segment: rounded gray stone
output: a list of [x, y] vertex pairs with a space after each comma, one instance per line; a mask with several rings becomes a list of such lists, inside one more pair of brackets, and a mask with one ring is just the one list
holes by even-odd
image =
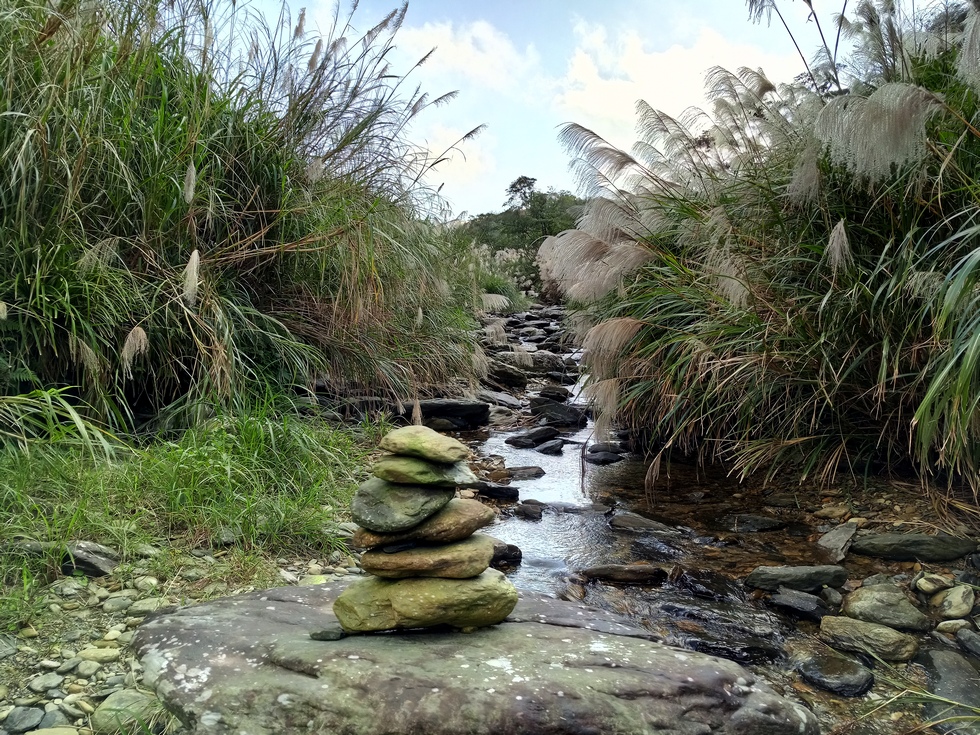
[[455, 490], [451, 487], [397, 485], [378, 478], [372, 478], [360, 485], [351, 502], [350, 510], [353, 520], [364, 528], [379, 533], [393, 533], [407, 530], [418, 525], [444, 508], [455, 495]]

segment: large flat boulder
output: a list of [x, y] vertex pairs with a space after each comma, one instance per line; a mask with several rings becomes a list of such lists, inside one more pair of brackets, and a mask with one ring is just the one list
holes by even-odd
[[729, 735], [818, 735], [815, 718], [801, 706], [780, 697], [752, 673], [730, 661], [670, 647], [645, 639], [651, 635], [612, 614], [528, 593], [505, 623], [466, 634], [433, 631], [349, 637], [329, 642], [312, 641], [309, 632], [338, 625], [330, 609], [343, 584], [268, 590], [202, 604], [148, 619], [138, 630], [133, 644], [142, 658], [146, 682], [194, 735], [262, 735], [325, 732], [365, 735], [411, 733], [446, 735], [628, 733], [638, 735], [692, 735], [710, 732]]
[[948, 536], [931, 536], [923, 534], [871, 534], [857, 539], [849, 549], [853, 552], [862, 555], [898, 561], [942, 562], [955, 560], [977, 550], [977, 545], [975, 541]]

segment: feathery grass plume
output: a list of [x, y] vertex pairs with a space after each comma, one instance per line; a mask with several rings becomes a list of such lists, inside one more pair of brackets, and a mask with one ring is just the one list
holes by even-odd
[[323, 39], [319, 38], [310, 58], [308, 65], [308, 73], [312, 74], [317, 68], [323, 45]]
[[423, 419], [420, 403], [419, 399], [417, 397], [413, 400], [411, 416], [411, 423], [414, 425], [422, 425]]
[[818, 116], [814, 128], [815, 135], [828, 149], [833, 161], [874, 185], [881, 183], [905, 167], [921, 165], [927, 154], [926, 139], [926, 123], [942, 109], [942, 101], [935, 93], [916, 85], [898, 82], [881, 85], [867, 99], [850, 95], [832, 100]]
[[533, 356], [528, 352], [520, 344], [515, 344], [511, 346], [511, 351], [514, 356], [513, 362], [516, 366], [521, 367], [529, 368], [533, 366]]
[[478, 345], [474, 346], [470, 355], [470, 366], [475, 377], [479, 379], [485, 378], [489, 374], [490, 361], [485, 351]]
[[835, 277], [840, 271], [850, 270], [854, 263], [854, 259], [850, 241], [848, 237], [844, 219], [841, 219], [831, 232], [825, 251], [825, 258]]
[[819, 200], [821, 177], [819, 166], [820, 147], [813, 141], [803, 149], [798, 158], [789, 183], [786, 189], [786, 195], [790, 202], [798, 206], [811, 205]]
[[183, 198], [185, 203], [189, 205], [193, 202], [195, 192], [197, 175], [196, 168], [193, 160], [189, 162], [186, 170], [183, 187]]
[[909, 275], [906, 284], [906, 290], [908, 294], [914, 298], [930, 300], [934, 299], [940, 292], [943, 286], [945, 280], [943, 274], [933, 270], [924, 271], [922, 270], [913, 270]]
[[124, 375], [127, 379], [132, 379], [132, 365], [135, 358], [146, 354], [149, 349], [149, 344], [148, 337], [144, 329], [137, 325], [127, 335], [120, 356], [121, 364]]
[[423, 326], [424, 322], [424, 313], [423, 309], [420, 305], [417, 310], [414, 325], [415, 329], [419, 329]]
[[8, 306], [6, 302], [0, 300], [0, 321], [5, 321], [8, 316]]
[[294, 40], [300, 39], [305, 34], [306, 9], [304, 6], [300, 11], [297, 22], [294, 28], [293, 35]]
[[483, 310], [490, 313], [498, 313], [507, 309], [510, 305], [510, 299], [506, 296], [499, 294], [483, 293], [481, 296], [481, 302]]
[[187, 306], [192, 307], [196, 304], [197, 300], [200, 283], [199, 277], [200, 259], [199, 249], [194, 249], [188, 261], [183, 273], [183, 284], [182, 297]]
[[69, 349], [72, 360], [77, 364], [82, 366], [94, 385], [102, 378], [103, 371], [102, 361], [93, 349], [86, 342], [72, 334], [69, 339]]
[[957, 72], [959, 76], [976, 90], [980, 91], [980, 9], [972, 6], [968, 12], [962, 36], [962, 43], [957, 56]]
[[79, 275], [87, 275], [110, 264], [114, 257], [118, 255], [118, 238], [111, 237], [99, 240], [91, 247], [84, 250], [78, 261], [77, 267]]
[[505, 330], [505, 321], [502, 319], [495, 319], [486, 325], [483, 330], [486, 338], [492, 345], [503, 345], [507, 344], [507, 334]]
[[590, 384], [587, 389], [590, 401], [594, 407], [596, 416], [594, 427], [594, 434], [601, 441], [605, 441], [609, 436], [613, 427], [613, 422], [618, 413], [621, 390], [621, 381], [613, 376]]
[[589, 330], [583, 342], [589, 366], [597, 377], [604, 379], [615, 375], [615, 368], [624, 349], [644, 325], [643, 321], [629, 317], [619, 317], [600, 322]]

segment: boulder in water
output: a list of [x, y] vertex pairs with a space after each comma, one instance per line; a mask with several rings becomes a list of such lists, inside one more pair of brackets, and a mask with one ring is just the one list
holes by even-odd
[[847, 570], [839, 566], [827, 565], [817, 566], [759, 566], [745, 580], [745, 586], [771, 591], [777, 591], [781, 586], [806, 592], [819, 591], [823, 586], [840, 587], [848, 580]]
[[913, 636], [899, 632], [886, 626], [862, 621], [846, 617], [826, 616], [821, 619], [820, 638], [835, 648], [861, 653], [869, 652], [885, 661], [909, 661], [918, 651], [918, 640]]
[[923, 534], [871, 534], [857, 539], [851, 546], [851, 551], [858, 554], [897, 561], [913, 561], [934, 562], [951, 561], [962, 557], [975, 551], [978, 545], [974, 541], [947, 536], [931, 536]]
[[880, 584], [857, 589], [844, 598], [842, 612], [846, 616], [903, 630], [922, 632], [929, 630], [933, 627], [931, 621], [910, 602], [902, 589], [893, 584]]

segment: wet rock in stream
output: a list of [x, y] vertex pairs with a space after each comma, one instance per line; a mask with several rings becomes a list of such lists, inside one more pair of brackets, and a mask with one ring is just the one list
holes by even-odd
[[854, 660], [836, 652], [828, 650], [816, 650], [808, 653], [805, 659], [799, 663], [798, 669], [804, 680], [823, 689], [843, 697], [857, 697], [866, 693], [874, 685], [874, 676], [871, 670]]
[[531, 429], [506, 439], [504, 443], [517, 448], [532, 449], [559, 436], [559, 431], [553, 427], [549, 426], [544, 426]]
[[817, 622], [825, 616], [834, 613], [824, 600], [818, 596], [780, 586], [777, 593], [772, 595], [767, 601], [773, 606], [796, 617]]
[[858, 538], [851, 546], [851, 552], [863, 555], [896, 561], [942, 562], [955, 560], [975, 551], [977, 547], [976, 542], [949, 536], [930, 536], [923, 534], [899, 534], [872, 534]]
[[834, 587], [840, 587], [848, 580], [847, 570], [842, 567], [829, 565], [820, 565], [816, 566], [759, 566], [745, 580], [745, 585], [769, 591], [776, 591], [782, 586], [807, 592], [819, 591], [823, 586]]
[[[925, 707], [926, 716], [937, 723], [932, 727], [940, 733], [954, 733], [958, 735], [980, 735], [980, 727], [975, 708], [980, 706], [980, 674], [972, 663], [957, 652], [946, 650], [930, 650], [922, 653], [914, 660], [924, 668], [929, 678], [931, 693], [946, 701], [928, 700]], [[967, 705], [967, 707], [955, 706], [953, 702]]]

